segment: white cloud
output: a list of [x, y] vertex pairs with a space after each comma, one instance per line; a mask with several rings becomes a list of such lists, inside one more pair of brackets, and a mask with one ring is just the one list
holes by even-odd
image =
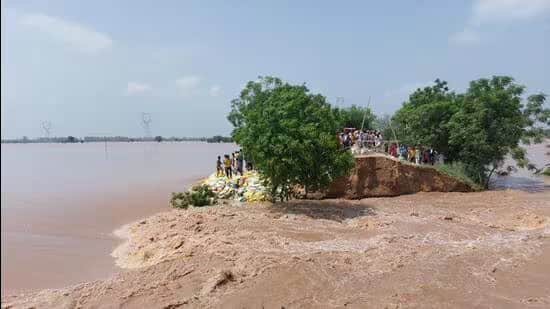
[[55, 39], [70, 45], [84, 52], [93, 53], [112, 47], [113, 41], [108, 35], [96, 31], [92, 29], [74, 22], [67, 21], [62, 19], [42, 14], [24, 14], [19, 17], [19, 23], [24, 26], [35, 29]]
[[152, 86], [148, 84], [144, 83], [136, 82], [128, 82], [127, 88], [126, 90], [126, 94], [130, 95], [142, 93], [149, 92], [152, 90]]
[[413, 92], [417, 90], [418, 88], [422, 88], [434, 85], [434, 82], [417, 82], [415, 83], [408, 83], [403, 85], [397, 89], [391, 90], [392, 91], [388, 91], [383, 95], [386, 97], [405, 97], [409, 95]]
[[550, 0], [476, 0], [473, 5], [473, 13], [471, 22], [478, 25], [481, 24], [501, 22], [506, 22], [518, 20], [525, 20], [538, 17], [550, 11]]
[[189, 95], [193, 93], [198, 87], [201, 81], [200, 77], [192, 75], [188, 76], [185, 76], [176, 80], [176, 85], [177, 87], [183, 95]]
[[455, 33], [450, 36], [449, 41], [454, 44], [461, 45], [470, 45], [475, 44], [480, 42], [480, 37], [478, 33], [471, 29], [467, 28], [462, 31]]
[[221, 92], [221, 88], [220, 87], [215, 85], [211, 87], [209, 92], [210, 94], [210, 96], [215, 97], [219, 96], [220, 92]]
[[472, 8], [472, 13], [463, 31], [452, 34], [449, 38], [449, 42], [458, 45], [469, 45], [481, 42], [479, 33], [481, 26], [492, 24], [507, 23], [519, 21], [525, 21], [537, 18], [550, 12], [550, 0], [474, 0]]

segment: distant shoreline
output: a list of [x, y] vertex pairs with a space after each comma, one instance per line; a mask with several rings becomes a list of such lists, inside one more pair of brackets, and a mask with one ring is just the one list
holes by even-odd
[[232, 143], [233, 141], [231, 137], [226, 137], [217, 135], [219, 136], [207, 137], [164, 137], [160, 136], [150, 137], [135, 137], [113, 136], [88, 136], [81, 138], [72, 136], [62, 137], [52, 137], [30, 138], [25, 137], [13, 139], [2, 139], [1, 144], [19, 144], [42, 143], [81, 143], [104, 142], [191, 142], [224, 143]]

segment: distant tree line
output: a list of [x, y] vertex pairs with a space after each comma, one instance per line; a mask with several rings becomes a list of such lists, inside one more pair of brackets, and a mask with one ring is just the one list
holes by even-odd
[[209, 143], [229, 143], [233, 142], [233, 139], [230, 137], [226, 137], [218, 135], [207, 139], [206, 141]]
[[71, 143], [106, 142], [154, 142], [152, 141], [161, 142], [165, 141], [168, 142], [178, 142], [193, 141], [213, 143], [228, 143], [232, 142], [232, 137], [217, 136], [209, 137], [164, 137], [160, 136], [150, 137], [137, 137], [115, 136], [87, 136], [80, 138], [72, 136], [62, 137], [50, 137], [28, 138], [26, 135], [21, 138], [11, 139], [2, 139], [0, 143]]

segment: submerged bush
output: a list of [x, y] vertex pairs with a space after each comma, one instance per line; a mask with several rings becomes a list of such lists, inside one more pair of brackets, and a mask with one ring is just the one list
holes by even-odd
[[189, 206], [201, 207], [202, 206], [212, 205], [216, 203], [215, 193], [206, 185], [196, 185], [186, 192], [173, 192], [170, 201], [170, 206], [174, 208], [186, 208]]

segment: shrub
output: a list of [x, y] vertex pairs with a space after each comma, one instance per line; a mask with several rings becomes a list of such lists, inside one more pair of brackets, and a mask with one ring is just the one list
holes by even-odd
[[172, 192], [172, 195], [169, 203], [171, 207], [176, 208], [187, 208], [189, 205], [189, 200], [190, 200], [189, 196], [189, 192]]
[[466, 183], [476, 190], [482, 190], [481, 186], [469, 177], [468, 174], [466, 165], [463, 163], [458, 161], [452, 163], [435, 165], [436, 169], [445, 174], [458, 179]]
[[216, 203], [215, 193], [206, 185], [196, 185], [186, 192], [173, 192], [170, 201], [170, 206], [176, 208], [186, 208], [189, 206], [201, 207], [202, 206], [212, 205]]

